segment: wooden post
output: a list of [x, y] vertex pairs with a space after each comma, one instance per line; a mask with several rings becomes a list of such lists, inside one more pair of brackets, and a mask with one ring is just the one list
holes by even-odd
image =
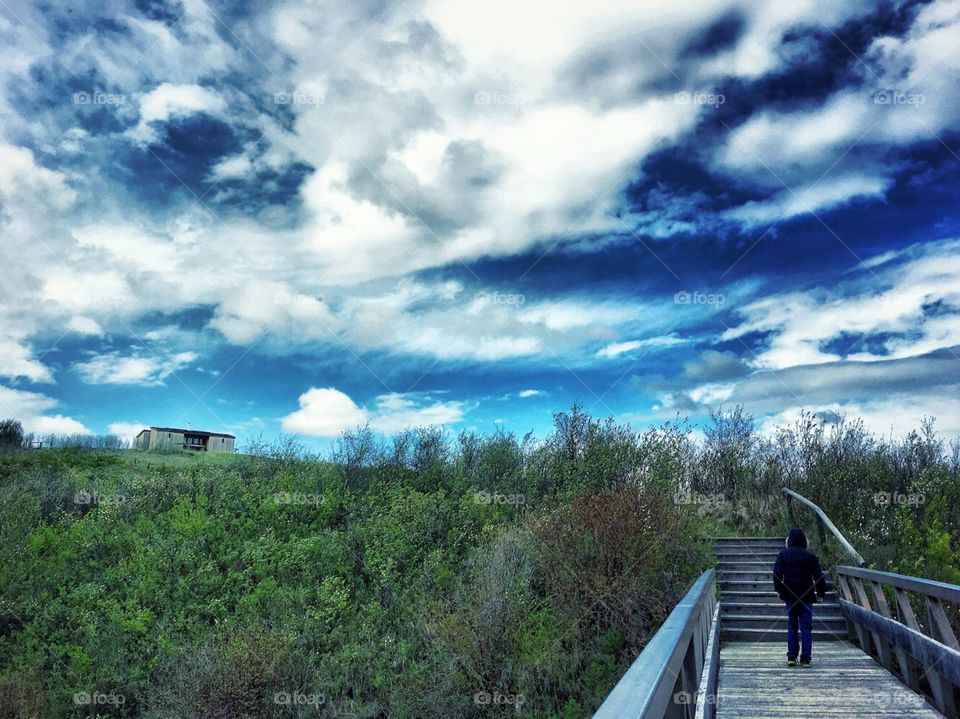
[[[896, 655], [902, 681], [913, 689], [917, 688], [916, 676], [911, 670], [906, 652], [899, 645], [894, 645], [893, 648]], [[871, 582], [874, 596], [880, 614], [889, 619], [893, 619], [892, 614], [881, 584], [878, 582]], [[892, 668], [888, 666], [888, 671]]]
[[[871, 632], [871, 634], [878, 659], [883, 666], [889, 670], [892, 668], [890, 650], [885, 640], [876, 632]], [[861, 579], [854, 576], [853, 583], [858, 599], [860, 605], [865, 609], [869, 611], [873, 611]]]
[[[956, 650], [960, 650], [960, 646], [939, 600], [935, 597], [925, 596], [926, 601], [928, 622], [930, 637]], [[954, 685], [932, 669], [928, 669], [927, 674], [936, 703], [941, 712], [949, 717], [958, 716], [953, 693]]]
[[[841, 585], [841, 589], [844, 597], [848, 602], [856, 603], [850, 587], [850, 583], [852, 579], [843, 574], [839, 574], [839, 580]], [[865, 629], [857, 622], [854, 627], [861, 649], [868, 654], [870, 653], [869, 641]], [[850, 623], [848, 620], [848, 630]]]

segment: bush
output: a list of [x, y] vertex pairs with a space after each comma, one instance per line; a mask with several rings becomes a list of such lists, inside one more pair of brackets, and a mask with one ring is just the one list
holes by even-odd
[[13, 418], [0, 421], [0, 450], [15, 450], [23, 447], [25, 438], [23, 428], [21, 423]]

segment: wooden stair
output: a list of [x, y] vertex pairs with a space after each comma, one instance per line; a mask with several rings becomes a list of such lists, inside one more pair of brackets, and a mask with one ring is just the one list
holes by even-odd
[[[716, 538], [714, 545], [720, 602], [721, 640], [760, 642], [785, 642], [787, 627], [785, 605], [773, 590], [772, 569], [779, 552], [784, 546], [783, 540], [776, 538]], [[813, 642], [847, 640], [847, 625], [840, 608], [832, 582], [828, 579], [826, 599], [814, 605]]]

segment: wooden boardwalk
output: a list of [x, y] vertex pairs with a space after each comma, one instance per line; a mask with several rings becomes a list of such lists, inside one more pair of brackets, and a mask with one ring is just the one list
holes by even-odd
[[918, 694], [912, 691], [860, 649], [846, 641], [814, 643], [812, 668], [786, 667], [785, 642], [728, 642], [721, 645], [716, 706], [716, 719], [797, 719], [833, 717], [894, 718], [939, 718], [943, 716]]

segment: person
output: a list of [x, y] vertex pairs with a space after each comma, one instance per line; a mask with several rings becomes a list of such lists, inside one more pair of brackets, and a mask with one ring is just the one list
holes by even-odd
[[812, 632], [813, 604], [826, 595], [826, 585], [823, 568], [817, 556], [809, 550], [807, 538], [802, 529], [794, 528], [789, 531], [784, 548], [777, 557], [773, 570], [774, 587], [780, 599], [785, 602], [788, 620], [787, 639], [787, 654], [788, 666], [796, 666], [798, 656], [801, 667], [810, 667], [812, 659]]

